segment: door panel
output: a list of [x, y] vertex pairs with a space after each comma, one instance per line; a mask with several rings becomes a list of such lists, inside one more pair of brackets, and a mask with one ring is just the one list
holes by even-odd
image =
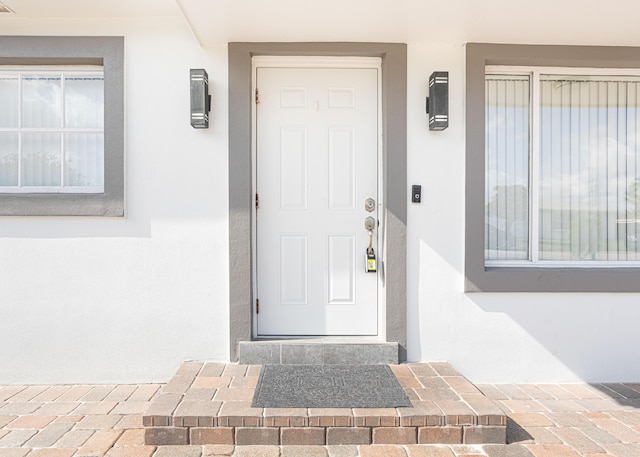
[[280, 175], [279, 179], [280, 187], [280, 210], [307, 210], [308, 171], [307, 162], [307, 131], [306, 127], [281, 127], [279, 160], [280, 166]]
[[[364, 209], [365, 199], [378, 197], [378, 70], [370, 68], [275, 68], [259, 67], [255, 75], [260, 101], [256, 109], [256, 187], [260, 202], [256, 217], [257, 297], [260, 301], [257, 335], [377, 335], [377, 273], [365, 273], [365, 255], [370, 239], [363, 222], [368, 215], [377, 219], [377, 207], [371, 214]], [[377, 230], [374, 230], [372, 244], [377, 253]]]
[[352, 267], [356, 264], [355, 259], [355, 253], [356, 237], [352, 235], [328, 235], [328, 304], [333, 305], [355, 304], [355, 269]]
[[328, 205], [330, 210], [355, 210], [355, 188], [356, 184], [355, 167], [355, 132], [353, 128], [345, 127], [330, 127], [329, 132], [328, 165], [328, 178], [327, 182], [328, 194]]
[[280, 240], [280, 305], [307, 305], [307, 287], [308, 283], [307, 256], [307, 235], [281, 235]]

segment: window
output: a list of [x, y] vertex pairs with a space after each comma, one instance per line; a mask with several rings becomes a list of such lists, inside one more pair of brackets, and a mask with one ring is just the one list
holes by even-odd
[[640, 77], [611, 75], [616, 71], [536, 68], [532, 69], [488, 67], [485, 92], [486, 191], [485, 265], [578, 265], [586, 267], [597, 265], [634, 265], [640, 260], [639, 218], [640, 188], [640, 115]]
[[640, 48], [485, 44], [470, 43], [466, 45], [465, 126], [466, 154], [465, 177], [465, 292], [640, 292], [639, 220], [640, 216]]
[[55, 192], [100, 193], [104, 190], [104, 77], [102, 67], [87, 68], [68, 66], [52, 68], [23, 67], [17, 69], [0, 66], [0, 193]]
[[0, 216], [124, 216], [124, 41], [122, 37], [0, 37]]

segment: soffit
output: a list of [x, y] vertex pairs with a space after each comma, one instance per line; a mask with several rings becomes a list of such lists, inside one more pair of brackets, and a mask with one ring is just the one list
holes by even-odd
[[13, 10], [16, 14], [0, 13], [0, 20], [15, 18], [77, 18], [175, 16], [183, 15], [198, 41], [205, 47], [233, 41], [353, 41], [447, 43], [491, 42], [554, 44], [613, 45], [639, 46], [637, 19], [640, 15], [640, 3], [636, 0], [611, 0], [605, 4], [598, 0], [539, 0], [527, 2], [520, 0], [59, 0], [0, 0]]
[[132, 17], [155, 16], [165, 16], [180, 15], [179, 10], [174, 0], [40, 0], [0, 0], [4, 4], [13, 10], [13, 14], [4, 13], [0, 15], [0, 19], [21, 18], [84, 18], [107, 17]]
[[470, 41], [533, 43], [628, 45], [639, 45], [637, 18], [640, 14], [640, 3], [636, 0], [612, 0], [604, 4], [599, 0], [539, 0], [533, 1], [511, 0], [177, 0], [199, 41], [205, 46], [232, 41], [361, 41], [447, 43], [462, 43]]

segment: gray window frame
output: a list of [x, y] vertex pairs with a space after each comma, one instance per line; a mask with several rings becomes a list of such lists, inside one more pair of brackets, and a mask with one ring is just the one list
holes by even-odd
[[0, 41], [0, 65], [102, 65], [104, 70], [104, 93], [105, 103], [104, 130], [105, 146], [104, 150], [105, 164], [104, 193], [55, 193], [0, 194], [0, 216], [105, 216], [120, 217], [124, 216], [124, 37], [45, 37], [23, 36], [1, 36]]
[[485, 69], [486, 65], [616, 68], [640, 68], [640, 47], [609, 47], [467, 43], [465, 47], [466, 78], [465, 95], [466, 178], [465, 199], [465, 292], [628, 292], [640, 292], [640, 268], [630, 267], [599, 267], [595, 268], [522, 266], [514, 267], [486, 267], [484, 258], [485, 152]]

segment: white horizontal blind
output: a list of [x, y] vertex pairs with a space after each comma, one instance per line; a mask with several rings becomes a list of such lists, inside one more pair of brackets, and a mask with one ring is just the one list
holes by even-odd
[[485, 222], [485, 259], [490, 260], [529, 260], [529, 156], [530, 84], [528, 76], [513, 76], [487, 75], [485, 85], [486, 108], [485, 119], [486, 130], [485, 165], [486, 169]]
[[0, 67], [0, 192], [11, 193], [38, 192], [78, 192], [95, 193], [104, 191], [104, 76], [101, 68], [87, 68], [67, 67], [49, 70], [24, 68], [18, 69]]
[[640, 96], [639, 92], [640, 78], [620, 77], [550, 76], [541, 75], [540, 80], [540, 161], [539, 258], [545, 261], [639, 261], [638, 250], [640, 244], [638, 225], [640, 194], [638, 172], [640, 167], [638, 163], [640, 122], [639, 111]]

